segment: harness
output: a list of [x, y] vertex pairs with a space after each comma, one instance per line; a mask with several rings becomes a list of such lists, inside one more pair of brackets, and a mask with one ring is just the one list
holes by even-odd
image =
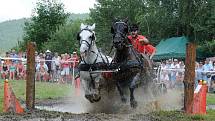
[[[99, 68], [97, 67], [107, 68], [108, 63], [109, 63], [107, 58], [105, 55], [107, 62], [107, 64], [101, 53], [99, 49], [98, 48], [98, 53], [97, 53], [94, 51], [89, 51], [91, 49], [93, 42], [95, 39], [95, 37], [94, 32], [86, 27], [86, 28], [81, 30], [79, 33], [80, 33], [84, 30], [86, 30], [94, 34], [92, 35], [91, 39], [91, 43], [90, 43], [86, 40], [81, 40], [80, 45], [81, 47], [81, 44], [86, 44], [88, 46], [88, 53], [92, 53], [96, 54], [96, 57], [92, 64], [87, 63], [85, 60], [85, 58], [80, 57], [82, 58], [80, 58], [82, 62], [83, 62], [85, 63], [80, 63], [78, 67], [79, 69], [79, 71], [88, 71], [89, 73], [90, 75], [92, 87], [95, 88], [95, 82], [94, 84], [95, 80], [93, 78], [92, 73], [90, 73], [91, 72], [95, 70], [99, 70]], [[101, 57], [102, 61], [103, 62], [97, 62], [99, 56]]]

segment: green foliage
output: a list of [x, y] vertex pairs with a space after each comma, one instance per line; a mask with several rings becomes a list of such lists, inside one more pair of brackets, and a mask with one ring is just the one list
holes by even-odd
[[63, 6], [64, 7], [62, 3], [59, 3], [55, 0], [41, 0], [37, 2], [37, 7], [36, 5], [35, 13], [32, 17], [30, 22], [26, 22], [25, 24], [25, 28], [24, 29], [26, 33], [25, 34], [23, 40], [24, 38], [24, 44], [25, 46], [28, 41], [35, 41], [37, 45], [38, 50], [41, 50], [44, 42], [47, 42], [53, 32], [54, 33], [61, 25], [65, 24], [66, 21], [69, 14], [65, 13]]
[[194, 41], [196, 42], [204, 40], [212, 40], [215, 30], [214, 32], [214, 27], [211, 26], [214, 25], [215, 20], [212, 13], [214, 13], [215, 8], [214, 6], [215, 2], [212, 0], [179, 0], [181, 1], [175, 0], [161, 0], [157, 1], [151, 0], [146, 0], [148, 4], [147, 10], [149, 10], [145, 13], [146, 14], [139, 17], [138, 20], [144, 28], [148, 27], [148, 30], [149, 36], [158, 39], [162, 38], [166, 38], [174, 36], [188, 36], [190, 41]]
[[[97, 41], [100, 47], [101, 46], [105, 51], [109, 51], [112, 43], [112, 36], [110, 32], [112, 23], [113, 23], [115, 18], [122, 19], [129, 18], [129, 23], [131, 23], [135, 22], [135, 17], [137, 13], [137, 11], [140, 11], [145, 7], [141, 5], [141, 3], [136, 2], [137, 0], [114, 0], [97, 0], [98, 3], [96, 4], [94, 9], [91, 9], [90, 15], [92, 23], [96, 23], [96, 31]], [[138, 0], [139, 1], [141, 1], [142, 0]]]
[[152, 43], [156, 44], [162, 39], [177, 36], [185, 36], [189, 37], [189, 40], [197, 42], [204, 41], [208, 41], [212, 40], [215, 36], [215, 31], [214, 27], [215, 23], [215, 0], [122, 0], [97, 0], [97, 3], [94, 9], [91, 9], [90, 17], [92, 18], [91, 20], [97, 24], [96, 28], [97, 36], [99, 43], [103, 48], [112, 46], [110, 45], [111, 39], [110, 28], [115, 17], [122, 18], [128, 17], [130, 23], [138, 23], [140, 27], [141, 33], [147, 37]]
[[202, 56], [206, 57], [210, 57], [214, 56], [215, 48], [215, 40], [211, 40], [213, 41], [205, 41], [200, 44], [198, 48], [199, 50], [202, 54]]
[[80, 47], [77, 39], [77, 34], [79, 30], [80, 32], [80, 25], [81, 21], [80, 20], [76, 20], [76, 21], [71, 22], [65, 25], [60, 27], [59, 30], [58, 30], [50, 36], [50, 39], [46, 42], [44, 44], [44, 49], [50, 49], [52, 51], [62, 53], [77, 51], [76, 48]]

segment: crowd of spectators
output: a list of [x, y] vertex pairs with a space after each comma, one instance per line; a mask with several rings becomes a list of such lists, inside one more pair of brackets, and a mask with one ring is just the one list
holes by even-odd
[[179, 61], [176, 59], [173, 60], [171, 59], [164, 61], [161, 63], [161, 67], [160, 80], [164, 82], [167, 86], [168, 88], [172, 88], [176, 86], [177, 85], [181, 85], [182, 80], [183, 82], [184, 74], [184, 68], [185, 66], [183, 61]]
[[[48, 50], [44, 53], [41, 53], [35, 52], [35, 71], [36, 71], [35, 75], [35, 79], [38, 81], [49, 81], [61, 83], [71, 82], [72, 80], [72, 71], [76, 71], [74, 72], [77, 73], [77, 66], [79, 62], [79, 60], [78, 56], [76, 52], [71, 53], [73, 54], [64, 53], [64, 54], [52, 53], [52, 52]], [[26, 53], [24, 52], [17, 52], [14, 50], [9, 51], [11, 52], [6, 52], [5, 56], [0, 58], [1, 60], [0, 66], [1, 78], [3, 79], [18, 80], [22, 80], [26, 78]]]
[[[176, 59], [168, 59], [170, 60], [166, 60], [161, 63], [161, 67], [160, 80], [164, 82], [167, 86], [169, 88], [173, 88], [176, 86], [180, 87], [183, 86], [184, 74], [185, 69], [185, 65], [183, 61], [179, 61]], [[213, 81], [215, 80], [215, 61], [213, 62], [212, 60], [208, 59], [207, 59], [203, 61], [196, 62], [196, 65], [195, 70], [196, 68], [195, 86], [197, 86], [198, 82], [198, 80], [203, 80], [207, 81], [208, 85], [211, 86], [215, 86]]]

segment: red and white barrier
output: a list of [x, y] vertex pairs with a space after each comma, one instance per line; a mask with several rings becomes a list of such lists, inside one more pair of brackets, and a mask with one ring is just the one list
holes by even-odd
[[208, 87], [206, 83], [206, 81], [201, 81], [200, 79], [200, 81], [194, 92], [194, 98], [193, 107], [192, 114], [206, 114], [206, 99]]

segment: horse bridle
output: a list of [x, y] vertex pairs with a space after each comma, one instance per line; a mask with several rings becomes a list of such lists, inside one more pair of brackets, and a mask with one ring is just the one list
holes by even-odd
[[[127, 37], [126, 34], [127, 33], [123, 33], [119, 31], [117, 31], [117, 33], [119, 33], [123, 38], [123, 39]], [[127, 23], [123, 22], [115, 22], [114, 25], [118, 24], [122, 24], [126, 26], [128, 26]], [[115, 34], [116, 35], [116, 31]]]
[[[82, 44], [85, 44], [88, 46], [88, 52], [90, 50], [94, 40], [95, 40], [95, 35], [93, 31], [89, 29], [85, 28], [86, 29], [83, 29], [79, 32], [77, 36], [77, 40], [79, 40], [80, 41], [80, 34], [82, 31], [86, 30], [92, 33], [91, 39], [91, 43], [90, 43], [86, 40], [81, 40], [82, 41], [80, 42], [79, 42], [80, 47]], [[85, 43], [83, 43], [83, 42], [84, 42]]]
[[[86, 40], [81, 40], [82, 41], [80, 42], [79, 42], [80, 47], [82, 44], [86, 44], [88, 46], [88, 50], [87, 49], [88, 52], [96, 54], [96, 58], [93, 63], [95, 64], [98, 58], [99, 54], [101, 54], [99, 50], [99, 53], [97, 53], [93, 51], [89, 51], [90, 50], [93, 43], [94, 40], [95, 42], [95, 33], [91, 30], [87, 28], [86, 28], [84, 29], [83, 29], [79, 32], [77, 36], [77, 40], [79, 40], [80, 41], [80, 34], [83, 30], [86, 30], [92, 33], [91, 39], [91, 43], [90, 43]], [[82, 59], [84, 63], [87, 64], [84, 58], [81, 58], [81, 61]], [[83, 43], [84, 42], [86, 43]]]
[[[115, 31], [114, 29], [113, 38], [114, 40], [114, 37], [118, 34], [119, 34], [121, 39], [126, 40], [127, 38], [127, 34], [119, 31]], [[126, 26], [128, 26], [127, 23], [123, 22], [119, 21], [121, 22], [115, 22], [113, 26], [117, 24], [122, 24]], [[125, 45], [125, 42], [124, 43]]]

